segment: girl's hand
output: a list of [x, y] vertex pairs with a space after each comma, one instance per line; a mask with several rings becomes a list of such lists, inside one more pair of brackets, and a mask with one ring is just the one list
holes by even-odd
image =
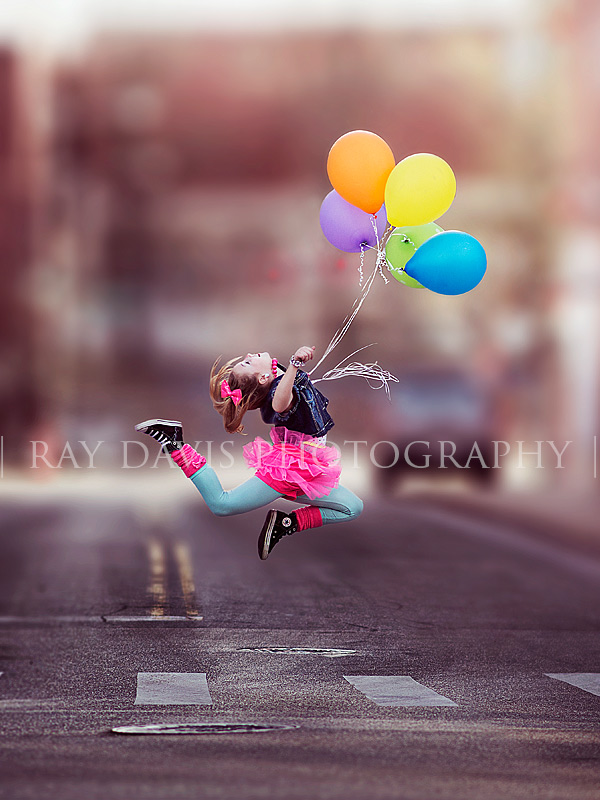
[[314, 355], [315, 347], [303, 346], [298, 348], [294, 354], [293, 358], [301, 361], [305, 363], [313, 359]]

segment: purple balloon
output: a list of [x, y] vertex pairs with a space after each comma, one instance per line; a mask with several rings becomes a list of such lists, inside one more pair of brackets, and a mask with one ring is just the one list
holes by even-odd
[[[377, 247], [377, 237], [381, 238], [387, 226], [387, 217], [384, 205], [377, 213], [376, 217], [347, 202], [333, 189], [324, 199], [320, 211], [320, 222], [323, 233], [329, 242], [337, 248], [346, 252], [360, 252], [363, 246]], [[376, 237], [374, 223], [377, 229]]]

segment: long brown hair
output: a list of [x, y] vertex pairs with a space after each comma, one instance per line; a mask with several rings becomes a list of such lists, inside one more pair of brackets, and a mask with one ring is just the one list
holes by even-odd
[[[214, 363], [211, 370], [209, 382], [209, 389], [212, 402], [215, 409], [223, 418], [225, 430], [230, 433], [243, 432], [242, 418], [247, 411], [257, 409], [261, 407], [269, 392], [270, 384], [260, 384], [257, 377], [245, 375], [239, 378], [232, 373], [232, 369], [243, 357], [231, 359], [219, 367], [221, 356]], [[227, 381], [231, 390], [240, 389], [242, 393], [242, 401], [236, 406], [230, 397], [221, 398], [221, 386], [223, 379]]]

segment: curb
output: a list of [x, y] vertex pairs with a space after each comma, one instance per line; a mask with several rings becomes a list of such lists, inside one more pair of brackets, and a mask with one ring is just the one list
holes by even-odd
[[[424, 501], [440, 509], [465, 513], [482, 520], [495, 522], [518, 527], [531, 536], [567, 548], [596, 559], [600, 559], [600, 504], [595, 509], [591, 504], [583, 512], [581, 505], [572, 508], [571, 514], [566, 507], [563, 513], [557, 513], [555, 497], [551, 502], [548, 497], [534, 496], [528, 498], [528, 505], [515, 501], [514, 497], [503, 495], [483, 495], [479, 494], [447, 495], [424, 491], [410, 495], [411, 500]], [[576, 500], [572, 499], [571, 504], [575, 505]]]

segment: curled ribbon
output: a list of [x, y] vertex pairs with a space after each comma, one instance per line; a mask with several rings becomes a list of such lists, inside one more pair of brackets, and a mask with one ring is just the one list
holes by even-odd
[[242, 398], [242, 393], [240, 389], [231, 390], [229, 385], [227, 381], [223, 380], [221, 384], [221, 397], [224, 398], [230, 397], [236, 406], [241, 402]]

